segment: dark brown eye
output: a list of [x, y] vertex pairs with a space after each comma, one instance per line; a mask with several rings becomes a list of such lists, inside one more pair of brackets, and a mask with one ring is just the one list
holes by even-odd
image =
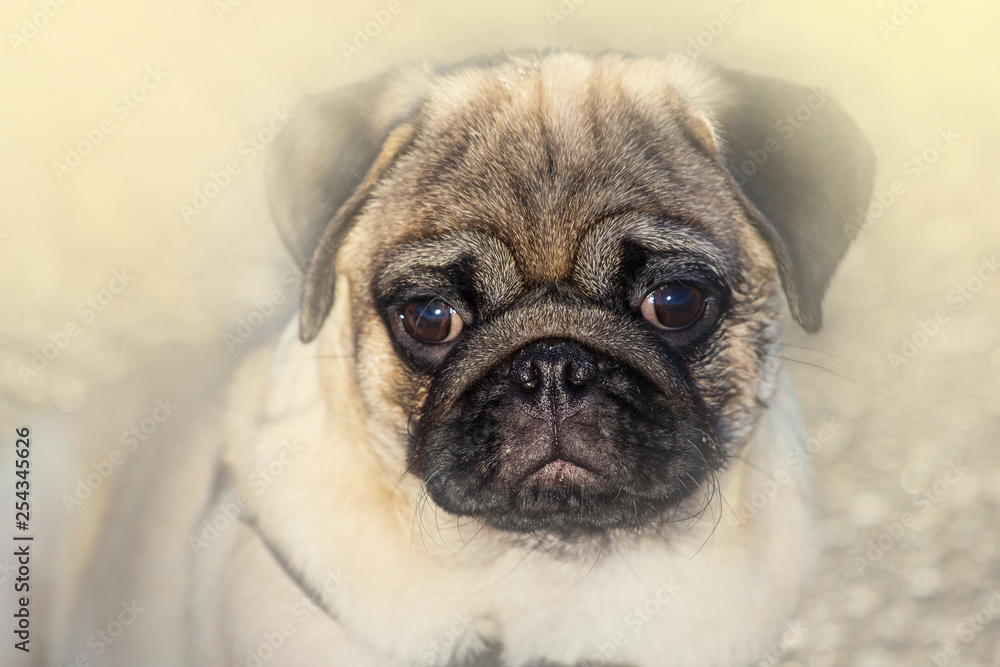
[[436, 299], [427, 301], [415, 301], [402, 308], [399, 312], [399, 317], [406, 331], [419, 341], [430, 344], [437, 344], [447, 342], [456, 338], [463, 326], [463, 321], [454, 309], [442, 301]]
[[701, 291], [697, 288], [681, 285], [668, 285], [657, 289], [648, 294], [641, 306], [641, 312], [645, 319], [660, 329], [673, 330], [684, 329], [697, 321], [704, 311], [705, 299]]

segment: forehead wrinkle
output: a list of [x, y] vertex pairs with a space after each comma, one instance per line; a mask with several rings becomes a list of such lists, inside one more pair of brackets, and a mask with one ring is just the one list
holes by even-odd
[[639, 212], [628, 212], [623, 215], [610, 217], [595, 226], [587, 235], [581, 245], [573, 277], [574, 284], [592, 298], [606, 296], [621, 265], [622, 240], [630, 240], [653, 252], [660, 254], [694, 255], [699, 257], [724, 277], [728, 274], [727, 268], [734, 259], [724, 247], [719, 245], [711, 234], [691, 226], [681, 221], [651, 217]]
[[593, 152], [590, 138], [585, 131], [587, 111], [585, 92], [596, 67], [593, 62], [575, 55], [567, 55], [546, 60], [535, 77], [531, 92], [533, 98], [530, 119], [537, 125], [540, 139], [539, 149], [535, 155], [534, 173], [526, 173], [527, 177], [537, 179], [536, 191], [538, 212], [535, 225], [522, 228], [516, 248], [526, 275], [533, 283], [542, 284], [566, 279], [571, 275], [579, 242], [592, 217], [586, 213], [588, 205], [572, 196]]
[[[475, 85], [482, 94], [473, 96], [468, 107], [443, 116], [440, 109], [430, 109], [426, 133], [420, 138], [421, 149], [427, 156], [415, 166], [415, 194], [427, 225], [443, 231], [473, 226], [503, 238], [509, 243], [516, 240], [510, 237], [526, 224], [531, 226], [537, 207], [529, 194], [541, 180], [536, 173], [524, 175], [526, 158], [538, 144], [538, 126], [524, 122], [524, 94], [515, 94], [499, 85], [500, 78], [494, 71], [491, 78], [481, 71], [475, 79]], [[474, 85], [468, 76], [462, 83], [465, 88]]]
[[[471, 108], [457, 113], [459, 120], [446, 123], [432, 108], [434, 134], [424, 137], [423, 146], [436, 146], [438, 156], [424, 182], [436, 185], [437, 195], [447, 191], [448, 197], [439, 208], [440, 215], [428, 216], [437, 223], [452, 227], [456, 218], [477, 219], [479, 228], [492, 227], [492, 232], [506, 240], [525, 279], [538, 284], [570, 276], [577, 245], [592, 217], [585, 210], [592, 206], [601, 206], [603, 197], [593, 185], [592, 140], [586, 133], [588, 113], [583, 92], [595, 66], [585, 58], [573, 56], [546, 63], [537, 69], [512, 63], [493, 70], [492, 77], [482, 74], [443, 81], [444, 86], [461, 83], [463, 99], [475, 100], [468, 90], [475, 83], [489, 104], [470, 102]], [[435, 105], [454, 96], [443, 94], [435, 98]], [[576, 195], [586, 193], [584, 203]]]
[[507, 62], [494, 68], [444, 77], [431, 104], [430, 130], [421, 143], [432, 155], [420, 166], [420, 176], [431, 187], [429, 196], [415, 196], [427, 225], [438, 230], [474, 227], [504, 240], [524, 280], [538, 284], [567, 279], [572, 275], [581, 243], [588, 229], [610, 209], [641, 209], [693, 220], [693, 224], [716, 226], [721, 212], [705, 210], [704, 189], [717, 184], [687, 177], [687, 171], [703, 172], [704, 159], [690, 163], [696, 147], [688, 145], [669, 102], [670, 79], [649, 64], [632, 74], [626, 64], [615, 59], [592, 61], [567, 54], [564, 58], [545, 57], [537, 69]]
[[417, 273], [420, 269], [443, 270], [466, 257], [472, 259], [475, 288], [485, 302], [479, 306], [488, 307], [511, 302], [522, 289], [523, 282], [509, 249], [496, 237], [473, 230], [462, 230], [457, 232], [433, 236], [415, 240], [394, 249], [392, 256], [378, 273], [377, 283], [379, 288], [384, 289], [388, 283]]

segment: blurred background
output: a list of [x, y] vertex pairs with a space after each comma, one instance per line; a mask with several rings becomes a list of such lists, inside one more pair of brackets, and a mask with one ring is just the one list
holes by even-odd
[[824, 555], [786, 641], [755, 663], [794, 666], [1000, 665], [1000, 264], [1000, 177], [996, 112], [1000, 97], [999, 4], [932, 0], [878, 0], [805, 3], [788, 0], [716, 0], [680, 2], [573, 0], [470, 2], [431, 0], [113, 2], [109, 0], [5, 0], [0, 18], [0, 302], [0, 424], [20, 423], [37, 410], [76, 414], [105, 389], [124, 382], [146, 364], [188, 348], [221, 360], [234, 358], [280, 324], [297, 297], [297, 281], [269, 219], [260, 175], [269, 144], [300, 97], [364, 78], [406, 60], [424, 58], [444, 62], [500, 49], [564, 47], [655, 55], [679, 50], [751, 71], [823, 87], [852, 114], [875, 146], [879, 162], [875, 202], [827, 297], [825, 329], [811, 337], [790, 325], [785, 356], [801, 391], [818, 485]]

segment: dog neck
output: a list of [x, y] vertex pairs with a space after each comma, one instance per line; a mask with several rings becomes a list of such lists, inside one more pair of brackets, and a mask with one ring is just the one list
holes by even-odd
[[[809, 466], [790, 467], [788, 462], [802, 451], [804, 438], [793, 388], [780, 371], [754, 435], [707, 492], [709, 501], [695, 519], [628, 534], [609, 535], [576, 545], [524, 539], [486, 528], [466, 518], [446, 516], [426, 498], [419, 479], [405, 472], [405, 458], [388, 453], [400, 436], [383, 421], [368, 419], [351, 376], [356, 372], [348, 341], [335, 331], [307, 346], [299, 342], [292, 322], [271, 356], [253, 361], [268, 384], [254, 388], [240, 380], [256, 376], [252, 370], [238, 377], [230, 398], [230, 440], [225, 458], [236, 490], [252, 499], [247, 520], [289, 574], [307, 592], [321, 591], [330, 572], [342, 572], [347, 583], [325, 599], [325, 610], [361, 641], [386, 648], [400, 659], [414, 660], [460, 619], [464, 630], [445, 659], [418, 664], [447, 664], [452, 658], [500, 644], [510, 665], [545, 660], [571, 665], [601, 656], [598, 646], [606, 635], [615, 647], [615, 661], [651, 665], [650, 656], [671, 654], [677, 646], [690, 646], [691, 656], [717, 656], [716, 664], [729, 664], [730, 657], [750, 657], [770, 643], [796, 602], [812, 554]], [[250, 484], [254, 474], [276, 460], [285, 462], [267, 484]], [[585, 612], [553, 616], [551, 607], [562, 603]], [[725, 642], [709, 629], [729, 627]]]

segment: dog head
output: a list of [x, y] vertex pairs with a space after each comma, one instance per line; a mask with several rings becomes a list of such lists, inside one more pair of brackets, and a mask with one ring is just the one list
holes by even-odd
[[[452, 514], [475, 517], [501, 530], [567, 532], [641, 528], [684, 506], [747, 440], [763, 406], [774, 370], [781, 286], [792, 317], [809, 332], [820, 327], [822, 297], [851, 239], [845, 230], [868, 205], [874, 158], [858, 129], [836, 104], [815, 90], [688, 61], [558, 53], [515, 55], [442, 69], [411, 68], [306, 101], [276, 144], [268, 168], [270, 202], [282, 237], [306, 273], [301, 305], [300, 338], [308, 343], [325, 327], [347, 327], [356, 343], [359, 391], [372, 418], [392, 421], [411, 474], [421, 477], [433, 502]], [[328, 321], [338, 273], [349, 280], [352, 322]]]

